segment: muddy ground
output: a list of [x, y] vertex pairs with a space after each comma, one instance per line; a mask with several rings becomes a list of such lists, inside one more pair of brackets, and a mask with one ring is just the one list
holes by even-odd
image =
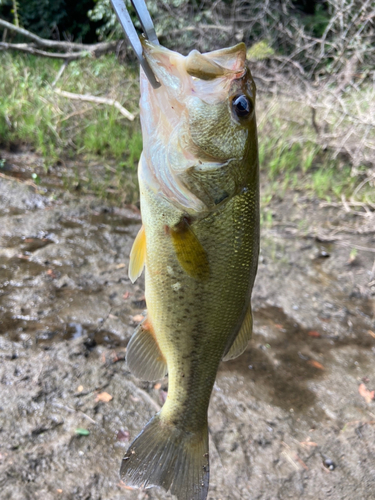
[[[2, 500], [49, 499], [73, 500], [162, 499], [172, 498], [160, 490], [127, 490], [119, 480], [118, 471], [125, 448], [166, 399], [167, 379], [157, 384], [140, 382], [129, 373], [124, 359], [126, 346], [144, 306], [143, 281], [132, 285], [127, 277], [128, 255], [141, 220], [136, 207], [116, 207], [87, 195], [63, 193], [63, 166], [44, 176], [36, 158], [28, 153], [1, 153], [0, 197], [0, 487]], [[268, 209], [273, 211], [273, 222], [262, 228], [261, 258], [253, 298], [255, 321], [254, 339], [242, 357], [221, 365], [209, 408], [211, 471], [209, 500], [284, 500], [288, 499], [335, 500], [367, 500], [375, 498], [375, 329], [375, 216], [358, 216], [339, 207], [323, 207], [300, 192], [287, 192], [282, 200], [275, 197]], [[32, 184], [31, 166], [43, 177], [40, 187]], [[100, 401], [103, 392], [112, 396], [112, 401]]]

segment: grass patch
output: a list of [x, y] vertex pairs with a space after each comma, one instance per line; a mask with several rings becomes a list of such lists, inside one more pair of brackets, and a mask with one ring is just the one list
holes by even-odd
[[[311, 122], [311, 109], [278, 97], [277, 101], [264, 95], [260, 95], [258, 112], [259, 120], [259, 155], [261, 171], [268, 180], [265, 195], [268, 200], [264, 206], [270, 202], [270, 192], [282, 197], [286, 190], [291, 189], [300, 190], [317, 197], [330, 201], [344, 196], [347, 200], [351, 198], [356, 188], [366, 176], [366, 167], [356, 167], [354, 176], [351, 162], [338, 155], [335, 159], [330, 149], [324, 150], [319, 146], [314, 128]], [[368, 183], [356, 195], [357, 201], [375, 203], [375, 195], [373, 187]]]
[[[118, 160], [124, 169], [135, 169], [142, 147], [141, 131], [138, 117], [134, 122], [129, 122], [115, 107], [84, 102], [72, 101], [56, 94], [52, 88], [52, 84], [61, 66], [61, 62], [45, 58], [40, 58], [28, 55], [0, 53], [0, 92], [2, 96], [0, 103], [0, 141], [4, 147], [13, 144], [27, 145], [43, 156], [47, 168], [63, 158], [79, 155], [97, 155]], [[70, 63], [56, 86], [64, 90], [80, 94], [89, 94], [114, 98], [130, 111], [137, 113], [139, 95], [138, 68], [132, 67], [128, 68], [121, 65], [112, 54], [96, 60], [88, 58]]]

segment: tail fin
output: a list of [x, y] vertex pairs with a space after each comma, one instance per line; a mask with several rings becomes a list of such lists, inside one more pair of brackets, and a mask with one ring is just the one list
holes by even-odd
[[177, 496], [178, 500], [205, 500], [207, 496], [209, 480], [208, 433], [207, 425], [199, 432], [195, 433], [183, 431], [168, 423], [164, 423], [158, 413], [150, 421], [132, 443], [123, 459], [120, 472], [121, 478], [128, 486], [149, 488], [153, 486], [159, 486]]

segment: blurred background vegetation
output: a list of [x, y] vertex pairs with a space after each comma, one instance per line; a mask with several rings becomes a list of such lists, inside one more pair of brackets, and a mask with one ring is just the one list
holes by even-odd
[[[288, 187], [299, 188], [323, 198], [340, 198], [357, 210], [375, 210], [375, 0], [221, 0], [212, 1], [180, 0], [152, 0], [147, 2], [162, 44], [185, 54], [194, 48], [204, 52], [244, 41], [248, 48], [248, 57], [258, 90], [258, 114], [261, 167], [268, 184], [263, 191], [266, 200]], [[106, 193], [109, 185], [119, 190], [124, 189], [127, 177], [134, 174], [142, 146], [138, 113], [139, 86], [137, 61], [128, 46], [108, 0], [0, 0], [0, 19], [27, 30], [44, 39], [82, 44], [88, 47], [78, 56], [72, 45], [43, 50], [55, 53], [54, 57], [40, 57], [23, 51], [38, 48], [38, 43], [0, 23], [0, 145], [4, 148], [32, 148], [42, 155], [46, 170], [69, 158], [78, 158], [91, 164], [94, 158], [106, 159], [109, 174], [94, 181], [91, 165], [83, 183], [87, 188]], [[61, 94], [60, 90], [75, 94], [115, 100], [136, 117], [132, 122], [113, 105], [73, 99]], [[94, 43], [113, 41], [110, 51], [100, 57], [92, 49]]]

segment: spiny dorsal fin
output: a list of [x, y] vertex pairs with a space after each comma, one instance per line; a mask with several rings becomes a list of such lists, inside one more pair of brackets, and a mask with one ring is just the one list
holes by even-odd
[[248, 343], [251, 338], [252, 334], [252, 317], [251, 306], [249, 306], [246, 312], [245, 317], [242, 324], [240, 329], [233, 343], [228, 351], [223, 358], [223, 361], [227, 361], [235, 358], [242, 354], [246, 348]]
[[173, 228], [169, 228], [177, 258], [181, 266], [188, 275], [200, 281], [204, 281], [208, 279], [209, 275], [209, 264], [207, 254], [191, 227], [187, 219], [183, 218], [179, 224]]
[[144, 226], [142, 225], [134, 241], [130, 254], [129, 268], [128, 273], [130, 280], [134, 283], [138, 277], [142, 274], [145, 262], [146, 250], [146, 238], [145, 233]]
[[161, 351], [157, 342], [151, 323], [146, 316], [140, 325], [136, 329], [128, 344], [126, 358], [129, 369], [136, 377], [142, 380], [151, 381], [157, 380], [163, 378], [167, 372], [167, 365], [164, 356]]

